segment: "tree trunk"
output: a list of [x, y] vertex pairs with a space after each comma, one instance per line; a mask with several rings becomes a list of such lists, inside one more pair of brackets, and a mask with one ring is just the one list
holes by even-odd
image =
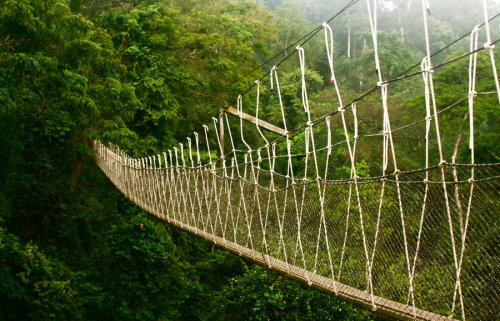
[[[81, 176], [82, 171], [83, 167], [83, 157], [82, 153], [78, 153], [75, 158], [75, 161], [72, 166], [72, 170], [70, 183], [71, 189], [73, 189], [78, 185], [80, 176]], [[85, 148], [88, 148], [88, 141], [86, 137], [82, 134], [80, 134], [77, 143], [81, 143]]]
[[351, 58], [351, 34], [350, 19], [348, 19], [348, 35], [347, 52], [347, 57], [350, 58]]

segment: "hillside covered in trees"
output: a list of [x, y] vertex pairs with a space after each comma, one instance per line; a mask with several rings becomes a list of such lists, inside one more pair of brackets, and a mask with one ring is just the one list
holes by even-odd
[[[96, 139], [118, 145], [135, 157], [159, 153], [183, 141], [227, 105], [236, 105], [236, 97], [294, 50], [285, 48], [341, 9], [347, 1], [159, 0], [1, 0], [0, 5], [0, 149], [3, 156], [0, 171], [0, 320], [376, 320], [380, 316], [275, 274], [148, 215], [122, 196], [94, 164], [91, 140]], [[365, 5], [361, 3], [332, 22], [336, 74], [347, 101], [362, 94], [377, 82]], [[391, 2], [390, 10], [381, 10], [380, 53], [384, 78], [395, 78], [426, 55], [417, 2], [398, 0]], [[312, 115], [321, 116], [338, 108], [330, 82], [330, 73], [322, 32], [307, 43], [307, 76]], [[436, 51], [481, 23], [481, 9], [472, 2], [460, 1], [456, 10], [469, 13], [464, 18], [447, 10], [456, 0], [436, 1], [430, 23], [432, 30], [431, 45]], [[478, 162], [496, 163], [500, 162], [500, 118], [495, 94], [478, 98], [476, 150]], [[394, 127], [425, 118], [423, 84], [395, 83], [390, 101]], [[300, 97], [300, 69], [296, 55], [280, 64], [281, 89], [290, 129], [298, 128], [306, 121]], [[438, 106], [446, 107], [467, 94], [467, 60], [460, 60], [436, 71]], [[465, 140], [466, 102], [444, 116], [443, 135], [449, 139], [443, 151], [458, 162], [470, 161]], [[416, 128], [410, 128], [402, 141], [401, 168], [412, 169], [422, 167], [422, 137], [418, 137]], [[380, 153], [369, 139], [359, 144], [363, 160], [358, 166], [361, 176], [380, 176]], [[367, 97], [358, 116], [367, 134], [380, 131], [379, 96]], [[267, 79], [261, 89], [262, 117], [273, 124], [282, 125], [278, 102], [270, 92]], [[333, 179], [348, 179], [350, 169], [348, 151], [338, 148], [333, 155]], [[478, 92], [492, 90], [491, 73], [487, 53], [478, 54]], [[443, 50], [435, 59], [436, 64], [468, 51], [467, 40]], [[242, 97], [249, 113], [255, 112], [255, 93]], [[248, 132], [249, 143], [260, 144], [257, 132]], [[465, 119], [459, 130], [448, 119]], [[304, 134], [297, 134], [295, 141], [304, 142]], [[278, 163], [276, 169], [283, 172], [286, 164]], [[340, 139], [344, 133], [339, 130], [333, 134]], [[269, 61], [270, 57], [283, 50], [282, 54]], [[304, 170], [297, 164], [297, 176]]]

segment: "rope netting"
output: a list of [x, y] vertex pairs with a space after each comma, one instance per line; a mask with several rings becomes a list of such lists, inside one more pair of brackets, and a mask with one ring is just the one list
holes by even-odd
[[[474, 28], [470, 34], [470, 52], [432, 67], [427, 24], [428, 3], [421, 1], [427, 54], [422, 61], [419, 72], [384, 81], [378, 54], [376, 1], [367, 5], [378, 85], [345, 105], [334, 71], [333, 36], [329, 23], [322, 24], [336, 107], [332, 113], [315, 119], [308, 99], [305, 48], [297, 45], [301, 76], [300, 98], [305, 114], [305, 124], [289, 131], [276, 65], [270, 71], [271, 90], [276, 96], [285, 134], [272, 140], [262, 132], [259, 123], [260, 80], [256, 82], [255, 126], [243, 123], [243, 96], [237, 98], [238, 124], [231, 124], [227, 115], [203, 127], [203, 134], [194, 133], [194, 138], [162, 154], [141, 158], [132, 158], [115, 146], [95, 141], [96, 162], [118, 189], [137, 205], [160, 218], [218, 244], [223, 247], [321, 289], [395, 317], [428, 320], [494, 320], [499, 318], [500, 304], [499, 224], [500, 200], [500, 163], [478, 164], [474, 140], [475, 126], [478, 122], [474, 115], [476, 103], [498, 104], [490, 97], [500, 95], [493, 43], [490, 34], [487, 7], [484, 0], [484, 24]], [[468, 89], [465, 94], [459, 93], [454, 102], [443, 107], [437, 103], [433, 69], [467, 58]], [[391, 122], [391, 100], [390, 89], [396, 81], [418, 81], [424, 92], [424, 98], [419, 110], [399, 118], [401, 123]], [[489, 75], [494, 91], [476, 91], [478, 55], [483, 49], [489, 56]], [[366, 124], [373, 120], [374, 113], [363, 108], [364, 98], [380, 94], [376, 116], [381, 118], [378, 132], [370, 132]], [[224, 121], [227, 130], [226, 141], [232, 150], [224, 154], [219, 121]], [[483, 25], [486, 33], [484, 46], [478, 47], [478, 35]], [[378, 168], [379, 176], [368, 176], [366, 169], [371, 164]], [[465, 159], [467, 163], [459, 164], [456, 159]], [[380, 155], [375, 166], [374, 154]]]

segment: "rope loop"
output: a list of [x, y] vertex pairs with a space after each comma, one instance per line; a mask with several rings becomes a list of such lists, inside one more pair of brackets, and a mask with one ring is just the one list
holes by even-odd
[[[276, 71], [277, 70], [277, 66], [275, 65], [271, 68], [270, 73], [270, 86], [271, 90], [274, 89], [273, 82], [273, 71]], [[276, 76], [277, 78], [277, 75]]]
[[[333, 62], [333, 33], [331, 28], [326, 21], [322, 25], [324, 28], [325, 34], [324, 32], [325, 38], [325, 43], [328, 60], [331, 73], [331, 76], [330, 83], [334, 84], [335, 80]], [[330, 36], [330, 43], [328, 40], [328, 36]]]
[[310, 115], [310, 111], [308, 102], [307, 89], [305, 79], [305, 52], [303, 48], [299, 45], [296, 48], [298, 52], [302, 78], [302, 100], [304, 109], [308, 117], [309, 122], [311, 120]]

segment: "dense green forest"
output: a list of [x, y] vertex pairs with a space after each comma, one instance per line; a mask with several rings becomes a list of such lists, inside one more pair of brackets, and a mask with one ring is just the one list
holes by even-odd
[[[275, 274], [150, 216], [123, 197], [94, 164], [91, 139], [115, 143], [135, 157], [161, 152], [190, 136], [228, 104], [236, 105], [236, 97], [294, 49], [290, 49], [259, 68], [261, 64], [342, 8], [347, 1], [157, 0], [0, 0], [0, 147], [2, 159], [0, 173], [0, 320], [376, 320], [380, 316]], [[334, 33], [336, 74], [348, 102], [377, 83], [365, 6], [357, 6], [331, 23]], [[380, 52], [384, 77], [391, 79], [422, 59], [426, 53], [417, 2], [397, 0], [393, 11], [381, 12]], [[337, 108], [324, 47], [324, 38], [321, 32], [307, 43], [308, 87], [313, 114], [319, 117]], [[455, 10], [469, 12], [469, 17], [458, 17], [447, 10], [453, 0], [437, 2], [430, 23], [432, 30], [431, 47], [439, 49], [481, 22], [481, 8], [463, 0]], [[477, 162], [498, 162], [500, 158], [500, 119], [494, 94], [478, 98]], [[395, 83], [390, 99], [395, 127], [425, 117], [423, 84]], [[300, 69], [296, 55], [280, 64], [282, 93], [290, 128], [299, 127], [306, 120], [300, 99]], [[439, 106], [448, 106], [467, 93], [467, 59], [443, 67], [436, 75]], [[403, 147], [400, 167], [409, 169], [422, 167], [422, 136], [417, 140], [417, 128], [405, 133], [417, 143], [398, 141]], [[443, 135], [449, 139], [444, 149], [449, 159], [463, 134], [449, 119], [463, 119], [467, 102], [444, 116]], [[380, 175], [379, 155], [369, 140], [361, 143], [360, 176]], [[261, 89], [262, 117], [273, 124], [282, 125], [277, 99], [270, 93], [267, 81]], [[358, 116], [367, 134], [382, 128], [374, 110], [381, 98], [368, 96]], [[491, 69], [486, 52], [478, 55], [478, 91], [492, 90]], [[332, 178], [348, 178], [350, 167], [346, 149], [334, 152]], [[467, 40], [443, 51], [434, 61], [443, 62], [468, 50]], [[255, 112], [255, 92], [243, 98], [249, 113]], [[456, 159], [466, 163], [470, 158], [464, 141]], [[262, 144], [257, 133], [248, 132], [249, 143]], [[295, 142], [304, 142], [303, 134], [298, 135]], [[277, 164], [277, 169], [282, 171], [286, 164]], [[343, 133], [340, 129], [335, 135], [339, 139]]]

